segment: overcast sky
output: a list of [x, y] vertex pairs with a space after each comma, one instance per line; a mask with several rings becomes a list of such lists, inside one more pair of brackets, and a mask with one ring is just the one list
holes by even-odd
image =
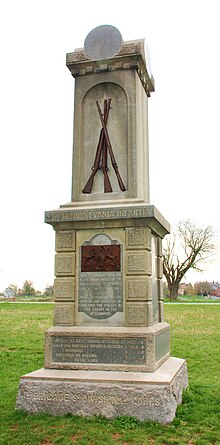
[[[220, 25], [220, 2], [216, 0], [141, 0], [137, 2], [92, 0], [79, 2], [72, 0], [0, 0], [0, 115], [1, 119], [0, 140], [0, 182], [1, 204], [0, 257], [0, 292], [12, 282], [21, 286], [26, 279], [34, 281], [35, 288], [43, 289], [47, 283], [53, 283], [54, 257], [54, 233], [51, 226], [44, 224], [44, 211], [57, 208], [62, 204], [70, 201], [73, 122], [74, 80], [65, 65], [65, 54], [83, 46], [85, 37], [96, 26], [108, 24], [118, 27], [124, 40], [145, 38], [150, 48], [152, 72], [155, 79], [156, 90], [149, 100], [150, 179], [151, 189], [151, 201], [172, 225], [183, 219], [190, 218], [202, 224], [212, 224], [218, 231], [220, 224], [219, 195], [220, 173]], [[219, 255], [217, 261], [209, 266], [203, 276], [189, 272], [187, 280], [220, 280]]]

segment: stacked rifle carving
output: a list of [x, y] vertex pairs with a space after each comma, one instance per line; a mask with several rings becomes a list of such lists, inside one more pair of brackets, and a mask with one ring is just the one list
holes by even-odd
[[112, 166], [115, 172], [118, 182], [121, 191], [125, 191], [126, 189], [120, 175], [118, 167], [113, 151], [109, 137], [107, 127], [108, 116], [110, 111], [111, 99], [109, 98], [104, 100], [104, 110], [103, 114], [97, 100], [96, 103], [98, 110], [102, 126], [100, 133], [99, 140], [97, 148], [93, 167], [92, 168], [92, 172], [85, 186], [82, 191], [83, 193], [90, 194], [93, 186], [94, 178], [98, 170], [102, 170], [104, 178], [104, 193], [112, 192], [112, 188], [108, 174], [108, 152], [110, 157]]

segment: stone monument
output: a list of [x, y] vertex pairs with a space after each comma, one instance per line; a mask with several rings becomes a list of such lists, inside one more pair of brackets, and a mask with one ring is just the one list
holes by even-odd
[[45, 212], [45, 222], [53, 226], [56, 234], [54, 325], [45, 333], [45, 367], [21, 377], [16, 406], [29, 412], [47, 412], [58, 415], [70, 412], [84, 416], [99, 415], [111, 418], [122, 415], [133, 416], [141, 420], [148, 419], [164, 423], [171, 422], [174, 417], [177, 406], [181, 401], [182, 391], [187, 385], [186, 360], [170, 357], [170, 327], [164, 320], [163, 310], [162, 271], [162, 239], [169, 231], [169, 224], [154, 206], [150, 204], [149, 191], [148, 118], [148, 99], [154, 90], [154, 80], [147, 67], [143, 40], [123, 42], [120, 32], [114, 27], [106, 25], [94, 29], [87, 36], [84, 47], [67, 54], [67, 66], [75, 80], [75, 90], [72, 183], [72, 198], [70, 203], [62, 205], [56, 210]]

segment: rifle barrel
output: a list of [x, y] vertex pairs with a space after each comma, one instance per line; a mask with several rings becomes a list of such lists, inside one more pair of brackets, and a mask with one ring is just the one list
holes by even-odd
[[118, 179], [119, 186], [122, 191], [126, 191], [126, 189], [119, 172], [118, 166], [114, 156], [113, 150], [111, 144], [108, 133], [108, 131], [105, 124], [98, 101], [96, 101], [97, 106], [101, 122], [103, 127], [103, 131], [105, 136], [106, 141], [110, 156], [112, 165], [115, 171], [117, 179]]

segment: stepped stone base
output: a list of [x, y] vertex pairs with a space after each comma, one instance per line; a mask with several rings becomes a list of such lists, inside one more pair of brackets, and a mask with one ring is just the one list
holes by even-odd
[[109, 418], [125, 415], [132, 416], [140, 420], [149, 420], [164, 423], [169, 423], [174, 419], [177, 406], [182, 402], [182, 391], [186, 388], [188, 383], [186, 361], [181, 359], [171, 357], [153, 373], [110, 371], [96, 371], [41, 369], [21, 377], [16, 406], [17, 409], [22, 409], [30, 413], [46, 412], [55, 415], [63, 415], [67, 413], [84, 416], [101, 416]]

